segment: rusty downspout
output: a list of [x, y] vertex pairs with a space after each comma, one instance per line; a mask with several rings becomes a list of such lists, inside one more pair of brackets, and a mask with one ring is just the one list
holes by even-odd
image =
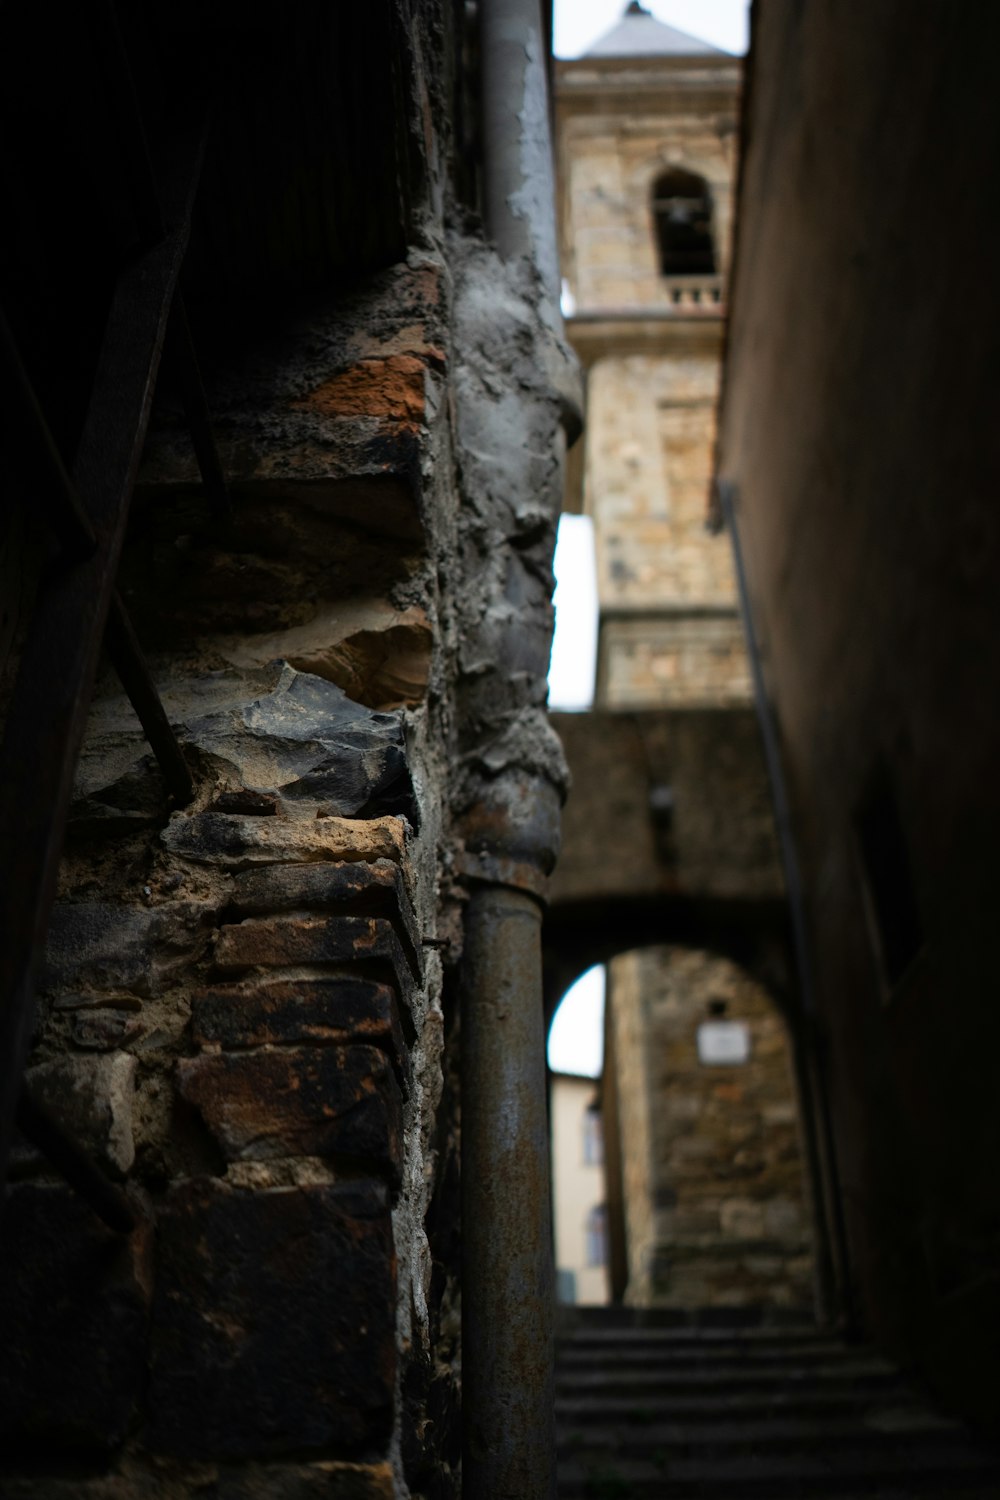
[[477, 882], [471, 888], [466, 914], [462, 1007], [463, 1426], [463, 1493], [487, 1500], [548, 1500], [555, 1495], [553, 1385], [554, 1278], [551, 1240], [543, 1011], [540, 991], [542, 906], [532, 894], [501, 884]]
[[540, 931], [547, 878], [556, 857], [565, 772], [560, 748], [544, 716], [545, 682], [551, 636], [551, 562], [561, 497], [565, 444], [581, 429], [578, 367], [562, 341], [545, 40], [538, 0], [481, 0], [479, 9], [485, 212], [491, 264], [466, 276], [459, 344], [468, 360], [462, 423], [468, 423], [463, 478], [471, 562], [481, 597], [466, 608], [463, 631], [469, 701], [462, 723], [464, 782], [458, 830], [464, 851], [460, 867], [467, 895], [461, 979], [462, 1089], [463, 1492], [476, 1500], [552, 1500], [555, 1494], [553, 1379], [554, 1299]]

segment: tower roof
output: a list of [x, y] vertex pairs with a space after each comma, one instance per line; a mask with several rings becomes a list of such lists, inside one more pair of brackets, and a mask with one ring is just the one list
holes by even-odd
[[630, 0], [621, 20], [609, 31], [595, 42], [584, 55], [590, 57], [628, 57], [673, 55], [677, 56], [706, 54], [725, 55], [721, 50], [698, 38], [659, 21], [636, 0]]

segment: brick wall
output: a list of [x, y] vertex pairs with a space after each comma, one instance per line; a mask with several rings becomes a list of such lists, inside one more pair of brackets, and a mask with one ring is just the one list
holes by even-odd
[[247, 363], [214, 370], [210, 389], [234, 492], [235, 520], [223, 534], [196, 494], [185, 437], [160, 410], [120, 578], [197, 787], [190, 806], [173, 809], [130, 706], [110, 671], [101, 675], [79, 764], [58, 900], [51, 919], [28, 1085], [130, 1198], [141, 1226], [125, 1240], [108, 1231], [31, 1146], [19, 1141], [0, 1236], [4, 1336], [0, 1407], [10, 1495], [62, 1494], [57, 1475], [29, 1478], [46, 1454], [72, 1457], [74, 1494], [398, 1496], [434, 1472], [435, 1494], [450, 1493], [457, 1438], [453, 1096], [446, 1091], [442, 959], [456, 930], [440, 872], [446, 732], [426, 698], [431, 673], [448, 680], [435, 564], [440, 543], [418, 517], [458, 503], [446, 477], [423, 485], [413, 465], [447, 441], [430, 413], [443, 383], [447, 310], [438, 294], [443, 266], [419, 257], [311, 320], [308, 351], [301, 326], [286, 326]]
[[[164, 364], [117, 581], [195, 783], [192, 802], [175, 806], [119, 681], [102, 658], [81, 753], [40, 981], [25, 1083], [130, 1203], [138, 1227], [115, 1234], [27, 1139], [17, 1139], [0, 1224], [0, 1491], [12, 1497], [386, 1500], [417, 1492], [447, 1498], [459, 1488], [458, 1154], [454, 973], [461, 946], [461, 905], [450, 876], [462, 844], [449, 822], [457, 715], [455, 614], [460, 576], [451, 288], [470, 244], [442, 248], [444, 201], [460, 191], [449, 78], [462, 44], [432, 5], [373, 6], [350, 18], [307, 6], [272, 30], [249, 19], [234, 62], [210, 18], [197, 61], [220, 97], [186, 285], [232, 516], [213, 512], [202, 485], [172, 364]], [[38, 568], [55, 550], [31, 487], [15, 499], [9, 533], [23, 595], [0, 635], [0, 714], [6, 710]], [[99, 329], [107, 268], [83, 257], [72, 285], [78, 319]], [[112, 215], [131, 223], [117, 199], [117, 157], [106, 171]], [[29, 297], [17, 332], [32, 355]]]

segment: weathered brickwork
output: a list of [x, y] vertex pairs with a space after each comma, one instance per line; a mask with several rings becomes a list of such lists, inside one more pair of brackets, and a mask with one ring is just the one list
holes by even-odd
[[[331, 787], [321, 773], [306, 801], [300, 783], [311, 778], [333, 689], [313, 678], [294, 778], [276, 788], [279, 747], [265, 697], [246, 701], [226, 743], [226, 771], [201, 787], [198, 806], [175, 814], [150, 840], [82, 839], [70, 855], [73, 888], [100, 880], [108, 855], [121, 861], [124, 878], [101, 902], [65, 900], [56, 909], [47, 972], [48, 1016], [28, 1081], [110, 1173], [126, 1178], [146, 1226], [122, 1246], [66, 1188], [28, 1181], [14, 1190], [3, 1241], [11, 1348], [32, 1350], [2, 1368], [6, 1436], [105, 1451], [126, 1440], [175, 1460], [261, 1458], [313, 1450], [364, 1451], [387, 1443], [393, 1429], [396, 1373], [396, 1261], [392, 1209], [405, 1164], [404, 1130], [416, 1085], [406, 1040], [424, 1020], [422, 948], [402, 867], [408, 824], [379, 812], [367, 821], [320, 815]], [[359, 778], [349, 800], [378, 798], [378, 744], [359, 739], [353, 762], [341, 746], [336, 777]], [[60, 1356], [28, 1331], [38, 1321], [65, 1345]], [[190, 743], [212, 741], [211, 714], [189, 731]], [[33, 1177], [42, 1164], [25, 1150], [20, 1169]], [[143, 865], [142, 885], [128, 880], [130, 856]], [[127, 769], [101, 792], [110, 796], [131, 774]], [[206, 696], [203, 678], [187, 685], [194, 699]], [[83, 771], [106, 747], [89, 744]], [[261, 792], [261, 764], [273, 780]], [[139, 1375], [151, 1363], [149, 1389]]]
[[[650, 948], [615, 959], [610, 970], [615, 1047], [619, 1071], [629, 1257], [628, 1300], [636, 1305], [715, 1306], [759, 1305], [808, 1306], [812, 1293], [812, 1264], [789, 1047], [781, 1019], [769, 997], [733, 964], [699, 951]], [[698, 1060], [698, 1026], [720, 1017], [748, 1028], [750, 1054], [746, 1062], [710, 1065]]]
[[235, 515], [224, 524], [206, 506], [189, 440], [168, 399], [156, 409], [119, 582], [195, 781], [195, 800], [175, 809], [118, 680], [102, 669], [77, 773], [70, 828], [49, 935], [28, 1085], [105, 1173], [123, 1186], [139, 1224], [130, 1236], [112, 1234], [26, 1141], [17, 1141], [9, 1200], [0, 1223], [0, 1401], [4, 1494], [138, 1500], [138, 1496], [377, 1500], [456, 1490], [458, 1454], [454, 1091], [443, 1104], [442, 960], [457, 955], [459, 929], [442, 851], [451, 850], [442, 768], [451, 752], [454, 657], [443, 591], [457, 572], [447, 389], [451, 270], [440, 253], [419, 252], [299, 317], [284, 316], [256, 333], [253, 356], [218, 357], [208, 387]]

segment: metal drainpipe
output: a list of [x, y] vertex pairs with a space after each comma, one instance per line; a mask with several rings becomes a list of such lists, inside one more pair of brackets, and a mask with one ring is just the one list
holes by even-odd
[[522, 256], [533, 262], [542, 278], [549, 305], [542, 313], [558, 325], [560, 284], [555, 215], [555, 188], [547, 89], [545, 47], [539, 0], [480, 0], [480, 35], [485, 217], [488, 232], [504, 260]]
[[[558, 846], [559, 793], [542, 775], [526, 773], [497, 781], [463, 820], [467, 898], [462, 968], [463, 1492], [476, 1500], [555, 1500], [553, 1339], [554, 1293], [541, 950], [541, 923], [547, 875]], [[539, 0], [481, 0], [479, 12], [484, 155], [484, 202], [487, 231], [503, 259], [523, 258], [535, 267], [543, 286], [539, 314], [554, 346], [562, 334], [545, 49]], [[563, 396], [564, 427], [580, 426], [571, 396]]]
[[555, 1495], [553, 1388], [554, 1276], [551, 1244], [543, 1018], [540, 988], [542, 907], [531, 895], [499, 885], [480, 884], [472, 888], [466, 914], [463, 971], [462, 1050], [463, 1390], [463, 1493], [479, 1500], [548, 1500]]
[[513, 771], [498, 779], [461, 821], [466, 853], [462, 866], [467, 889], [461, 984], [462, 1080], [463, 1493], [477, 1500], [554, 1500], [556, 1491], [554, 1425], [554, 1292], [541, 939], [544, 893], [558, 847], [561, 797], [555, 787], [537, 774]]

